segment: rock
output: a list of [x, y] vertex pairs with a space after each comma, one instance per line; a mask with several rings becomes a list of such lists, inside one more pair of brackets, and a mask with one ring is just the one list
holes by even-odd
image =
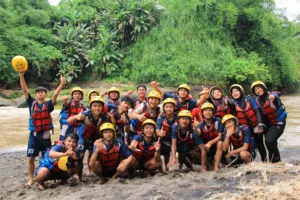
[[6, 106], [10, 106], [11, 105], [11, 101], [7, 99], [0, 98], [0, 107]]
[[10, 96], [16, 91], [10, 90], [5, 90], [1, 89], [0, 92], [1, 95], [6, 98], [10, 98]]
[[24, 108], [28, 107], [28, 105], [24, 96], [17, 98], [13, 100], [12, 101], [12, 105], [18, 108]]

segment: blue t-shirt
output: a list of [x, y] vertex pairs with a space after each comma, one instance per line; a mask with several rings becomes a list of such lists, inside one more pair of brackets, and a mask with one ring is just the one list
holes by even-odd
[[198, 129], [202, 130], [203, 127], [205, 130], [209, 130], [211, 126], [214, 126], [214, 129], [218, 131], [219, 134], [222, 134], [223, 130], [223, 125], [222, 127], [221, 119], [218, 117], [214, 117], [212, 120], [210, 127], [209, 124], [208, 126], [205, 120], [201, 121], [198, 126]]
[[[108, 145], [106, 145], [102, 140], [102, 143], [106, 146], [106, 150], [107, 152], [111, 150], [113, 147], [116, 141], [117, 142], [118, 142], [120, 146], [119, 151], [119, 152], [122, 156], [125, 159], [129, 157], [132, 153], [131, 152], [127, 147], [122, 140], [118, 139], [115, 139], [112, 144]], [[94, 146], [93, 151], [94, 152], [96, 148], [96, 146]]]
[[61, 152], [66, 152], [66, 149], [61, 145], [56, 144], [56, 145], [52, 147], [50, 151]]
[[[238, 130], [239, 135], [241, 131], [243, 138], [243, 143], [246, 143], [251, 144], [251, 133], [249, 128], [248, 127], [246, 128], [242, 127], [244, 126], [240, 126], [239, 125]], [[227, 132], [227, 131], [225, 128], [224, 134], [223, 141], [225, 140]], [[241, 130], [244, 129], [244, 131]]]
[[172, 126], [176, 121], [177, 118], [174, 114], [173, 120], [169, 120], [168, 118], [162, 116], [157, 119], [156, 124], [156, 129], [159, 130], [162, 128], [162, 124], [164, 119], [166, 119], [166, 121], [171, 128]]
[[186, 99], [184, 102], [180, 102], [179, 100], [179, 96], [178, 95], [174, 95], [169, 93], [164, 93], [163, 95], [163, 99], [170, 98], [176, 99], [174, 100], [177, 101], [177, 107], [179, 111], [181, 107], [182, 108], [187, 101], [188, 105], [188, 110], [190, 111], [195, 108], [197, 107], [197, 101], [195, 100], [190, 99]]
[[[190, 137], [192, 137], [194, 141], [195, 145], [197, 145], [197, 146], [203, 143], [202, 139], [196, 134], [194, 130], [193, 130]], [[177, 124], [174, 124], [172, 127], [171, 138], [173, 139], [177, 139], [178, 132], [177, 131]], [[185, 135], [182, 136], [185, 137]]]
[[[150, 148], [152, 145], [153, 147], [154, 142], [153, 138], [149, 143], [144, 140], [144, 141], [143, 145], [145, 149]], [[135, 135], [133, 138], [133, 140], [135, 140], [139, 142], [142, 140], [142, 136], [140, 135]]]
[[[28, 95], [28, 99], [26, 99], [27, 101], [27, 103], [29, 107], [30, 117], [32, 113], [31, 114], [32, 110], [33, 102], [37, 100], [34, 98], [29, 94]], [[47, 107], [50, 114], [54, 109], [54, 106], [52, 102], [52, 99], [49, 100], [44, 102], [47, 104]], [[44, 104], [40, 104], [38, 103], [36, 104], [39, 109], [43, 109], [42, 108]]]

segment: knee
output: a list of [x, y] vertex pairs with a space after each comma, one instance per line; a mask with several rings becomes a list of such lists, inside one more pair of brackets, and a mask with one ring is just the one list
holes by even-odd
[[218, 150], [222, 150], [223, 146], [223, 142], [222, 141], [218, 141], [217, 144], [217, 148]]
[[240, 156], [241, 160], [245, 161], [243, 162], [248, 162], [250, 159], [250, 153], [245, 151], [241, 151], [243, 152], [240, 152]]
[[40, 168], [37, 174], [37, 179], [44, 179], [48, 177], [50, 173], [49, 169], [45, 168], [41, 168], [41, 170]]

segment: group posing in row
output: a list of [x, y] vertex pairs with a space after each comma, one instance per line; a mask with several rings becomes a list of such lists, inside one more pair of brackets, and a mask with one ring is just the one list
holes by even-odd
[[[150, 82], [154, 90], [148, 93], [145, 85], [138, 85], [137, 90], [138, 99], [134, 100], [130, 90], [126, 96], [121, 97], [118, 88], [113, 87], [102, 94], [95, 90], [88, 92], [89, 106], [82, 105], [81, 101], [84, 95], [83, 89], [76, 87], [71, 90], [71, 98], [65, 97], [60, 119], [61, 125], [60, 140], [55, 142], [52, 147], [50, 131], [54, 129], [50, 113], [54, 110], [57, 97], [66, 82], [64, 77], [60, 78], [61, 82], [50, 100], [46, 102], [47, 91], [43, 86], [35, 89], [35, 99], [29, 94], [23, 73], [19, 73], [21, 86], [28, 103], [30, 114], [29, 125], [30, 133], [28, 143], [27, 155], [29, 159], [28, 170], [30, 179], [27, 185], [32, 185], [35, 177], [40, 189], [45, 189], [44, 183], [48, 180], [60, 180], [65, 183], [70, 176], [82, 181], [83, 163], [86, 150], [88, 151], [87, 166], [90, 173], [94, 173], [100, 178], [99, 183], [104, 183], [107, 178], [115, 179], [120, 175], [133, 174], [136, 170], [140, 170], [143, 176], [160, 171], [168, 171], [170, 166], [176, 165], [178, 157], [179, 170], [185, 165], [187, 169], [193, 170], [193, 164], [201, 165], [200, 171], [213, 170], [218, 170], [221, 164], [231, 166], [250, 162], [256, 158], [256, 149], [258, 149], [262, 161], [280, 162], [280, 155], [277, 145], [277, 141], [284, 131], [287, 114], [281, 101], [279, 92], [270, 92], [262, 81], [256, 81], [251, 86], [253, 96], [245, 94], [243, 87], [236, 83], [229, 88], [232, 100], [225, 97], [221, 88], [215, 86], [209, 89], [205, 88], [201, 91], [197, 100], [192, 99], [189, 85], [183, 83], [179, 86], [176, 94], [161, 92], [156, 81]], [[36, 169], [34, 163], [35, 158], [41, 152], [42, 156]], [[104, 95], [108, 95], [108, 103], [103, 100]], [[164, 162], [160, 159], [163, 155]]]

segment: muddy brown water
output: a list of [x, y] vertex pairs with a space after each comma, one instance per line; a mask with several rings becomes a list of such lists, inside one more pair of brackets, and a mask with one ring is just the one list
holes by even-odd
[[[28, 108], [2, 107], [0, 107], [0, 151], [11, 151], [19, 149], [25, 149], [26, 147], [29, 133], [28, 126], [28, 122], [29, 112]], [[282, 100], [285, 105], [288, 112], [287, 124], [284, 133], [279, 140], [279, 146], [281, 150], [289, 151], [300, 150], [300, 119], [299, 121], [300, 113], [300, 94], [297, 94], [282, 96]], [[55, 129], [55, 133], [52, 137], [52, 142], [58, 139], [60, 131], [59, 126], [59, 114], [60, 110], [57, 109], [52, 112], [52, 116]]]

